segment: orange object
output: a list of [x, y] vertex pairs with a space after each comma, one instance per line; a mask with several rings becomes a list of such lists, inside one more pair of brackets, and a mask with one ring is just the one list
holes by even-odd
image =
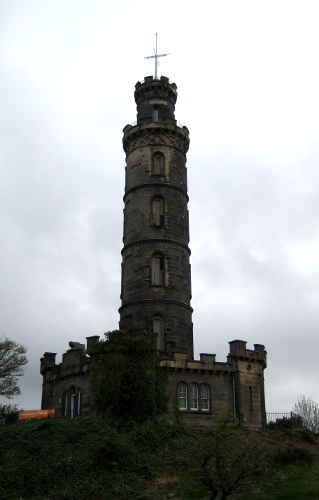
[[20, 411], [18, 416], [18, 420], [38, 419], [42, 419], [49, 418], [47, 417], [53, 418], [55, 414], [55, 409], [50, 409], [48, 410], [38, 410], [24, 411]]

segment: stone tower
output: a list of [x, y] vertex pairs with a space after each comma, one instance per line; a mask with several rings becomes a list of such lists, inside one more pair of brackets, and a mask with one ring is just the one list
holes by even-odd
[[[189, 239], [186, 155], [189, 145], [189, 131], [175, 121], [176, 86], [164, 77], [158, 78], [148, 77], [136, 84], [135, 99], [137, 106], [137, 122], [124, 128], [123, 146], [126, 154], [126, 169], [123, 247], [122, 254], [122, 280], [120, 316], [120, 328], [134, 335], [139, 335], [146, 331], [156, 332], [161, 366], [167, 373], [168, 417], [171, 422], [175, 421], [176, 403], [183, 414], [184, 421], [191, 425], [210, 426], [216, 423], [216, 415], [237, 415], [241, 424], [247, 427], [260, 428], [266, 425], [264, 386], [264, 371], [267, 365], [267, 353], [263, 344], [255, 344], [253, 349], [247, 349], [245, 340], [234, 340], [229, 343], [230, 349], [226, 362], [217, 362], [215, 354], [201, 353], [199, 360], [193, 360], [193, 333], [191, 299], [191, 283]], [[91, 362], [90, 353], [95, 342], [99, 341], [99, 336], [87, 337], [87, 347], [80, 343], [71, 341], [69, 350], [63, 355], [62, 363], [55, 364], [56, 353], [45, 352], [41, 360], [41, 373], [43, 377], [42, 396], [42, 409], [54, 409], [57, 417], [72, 418], [76, 415], [85, 415], [93, 412], [95, 407], [95, 393], [90, 381]]]
[[176, 85], [163, 76], [159, 79], [150, 76], [135, 85], [135, 99], [137, 106], [137, 122], [124, 128], [123, 146], [126, 154], [126, 165], [124, 223], [123, 235], [122, 266], [120, 321], [120, 329], [137, 335], [149, 330], [157, 333], [158, 349], [164, 356], [174, 351], [187, 354], [187, 359], [193, 359], [193, 333], [191, 299], [191, 277], [189, 239], [189, 228], [187, 184], [186, 155], [189, 145], [189, 133], [187, 129], [176, 122], [174, 113], [177, 96]]

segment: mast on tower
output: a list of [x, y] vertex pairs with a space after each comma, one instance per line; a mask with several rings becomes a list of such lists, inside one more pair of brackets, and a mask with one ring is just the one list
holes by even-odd
[[162, 55], [157, 54], [157, 32], [156, 35], [156, 45], [155, 54], [152, 56], [148, 56], [143, 58], [145, 59], [149, 59], [154, 58], [155, 60], [155, 77], [153, 78], [157, 79], [157, 68], [159, 63], [158, 62], [158, 58], [170, 55], [171, 54], [160, 54]]

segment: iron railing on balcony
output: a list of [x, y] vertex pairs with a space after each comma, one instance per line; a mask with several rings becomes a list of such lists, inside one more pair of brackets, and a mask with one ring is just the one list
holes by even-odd
[[[176, 124], [178, 127], [183, 129], [184, 127], [184, 125], [179, 122], [176, 121]], [[137, 125], [137, 121], [136, 121], [132, 123], [131, 122], [130, 126], [133, 127]]]
[[[158, 78], [153, 77], [153, 80], [161, 81], [161, 77], [156, 77]], [[140, 83], [142, 84], [145, 83], [145, 79], [144, 77], [141, 81], [140, 79]], [[171, 85], [173, 85], [173, 82], [172, 81], [168, 79], [168, 83]]]

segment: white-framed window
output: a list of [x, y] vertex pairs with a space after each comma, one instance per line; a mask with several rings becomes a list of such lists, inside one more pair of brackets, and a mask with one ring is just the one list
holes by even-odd
[[191, 384], [190, 387], [190, 409], [194, 411], [198, 411], [198, 386], [195, 384]]
[[201, 388], [201, 410], [204, 411], [209, 411], [209, 387], [206, 385], [202, 385]]
[[155, 254], [152, 258], [152, 284], [154, 285], [158, 285], [160, 286], [165, 284], [164, 275], [164, 259], [163, 255], [159, 254]]
[[153, 175], [164, 175], [164, 163], [165, 159], [163, 154], [159, 152], [158, 152], [153, 155]]
[[182, 383], [178, 385], [178, 400], [179, 408], [182, 410], [187, 410], [187, 388], [186, 384]]
[[159, 226], [163, 226], [164, 222], [164, 205], [163, 200], [161, 197], [157, 197], [153, 199], [152, 206], [152, 221], [153, 225]]

